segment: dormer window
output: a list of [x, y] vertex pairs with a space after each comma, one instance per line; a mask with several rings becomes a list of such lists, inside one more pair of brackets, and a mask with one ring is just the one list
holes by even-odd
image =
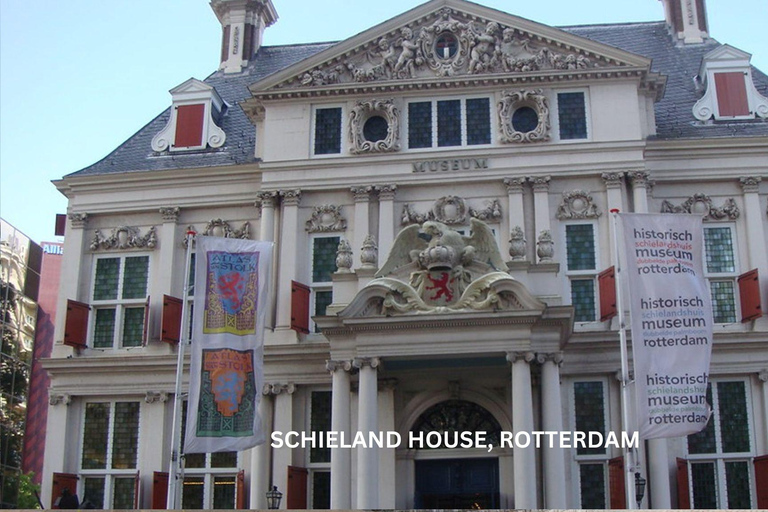
[[715, 121], [728, 120], [745, 120], [754, 119], [756, 115], [761, 118], [768, 118], [768, 99], [760, 94], [755, 87], [752, 78], [750, 64], [751, 55], [728, 45], [723, 45], [704, 56], [699, 77], [702, 84], [706, 89], [703, 97], [694, 105], [693, 113], [696, 118], [702, 121], [706, 121], [714, 117]]
[[168, 150], [172, 152], [181, 151], [197, 150], [222, 147], [226, 138], [225, 133], [217, 124], [225, 113], [227, 105], [221, 98], [213, 87], [201, 81], [191, 78], [170, 91], [172, 98], [172, 108], [168, 123], [163, 130], [154, 137], [151, 144], [154, 151], [161, 152]]

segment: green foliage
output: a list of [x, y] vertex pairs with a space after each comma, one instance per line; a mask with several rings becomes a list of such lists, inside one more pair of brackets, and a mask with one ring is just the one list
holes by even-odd
[[22, 509], [37, 509], [41, 508], [38, 500], [38, 496], [40, 491], [40, 485], [33, 482], [34, 474], [31, 472], [27, 474], [19, 474], [19, 480], [18, 497], [17, 508]]

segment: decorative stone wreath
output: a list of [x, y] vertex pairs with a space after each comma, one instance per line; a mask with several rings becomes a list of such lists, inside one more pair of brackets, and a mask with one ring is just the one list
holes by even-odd
[[[500, 138], [501, 143], [526, 143], [546, 141], [550, 139], [550, 129], [548, 100], [543, 94], [541, 89], [533, 89], [535, 90], [505, 91], [502, 99], [497, 106], [501, 129]], [[525, 108], [532, 109], [536, 114], [538, 121], [534, 129], [522, 131], [515, 128], [513, 119], [516, 112]]]

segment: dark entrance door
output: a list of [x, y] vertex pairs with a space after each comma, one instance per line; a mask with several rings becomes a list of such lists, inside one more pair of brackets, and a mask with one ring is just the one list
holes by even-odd
[[498, 458], [479, 458], [477, 459], [451, 459], [416, 461], [415, 472], [416, 477], [414, 508], [419, 509], [499, 509], [499, 483]]

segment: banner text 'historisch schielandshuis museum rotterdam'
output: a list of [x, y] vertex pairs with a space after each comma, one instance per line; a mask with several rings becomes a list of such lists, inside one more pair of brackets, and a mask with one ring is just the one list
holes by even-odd
[[267, 242], [202, 236], [197, 238], [194, 303], [194, 315], [188, 410], [184, 453], [195, 453], [243, 450], [265, 442], [265, 437], [258, 409], [263, 381], [263, 359], [264, 329], [273, 243]]
[[632, 343], [635, 375], [636, 422], [641, 438], [647, 439], [683, 436], [700, 431], [706, 426], [710, 413], [706, 398], [711, 354], [713, 325], [711, 301], [703, 270], [702, 217], [693, 215], [620, 214], [623, 223], [630, 301]]

